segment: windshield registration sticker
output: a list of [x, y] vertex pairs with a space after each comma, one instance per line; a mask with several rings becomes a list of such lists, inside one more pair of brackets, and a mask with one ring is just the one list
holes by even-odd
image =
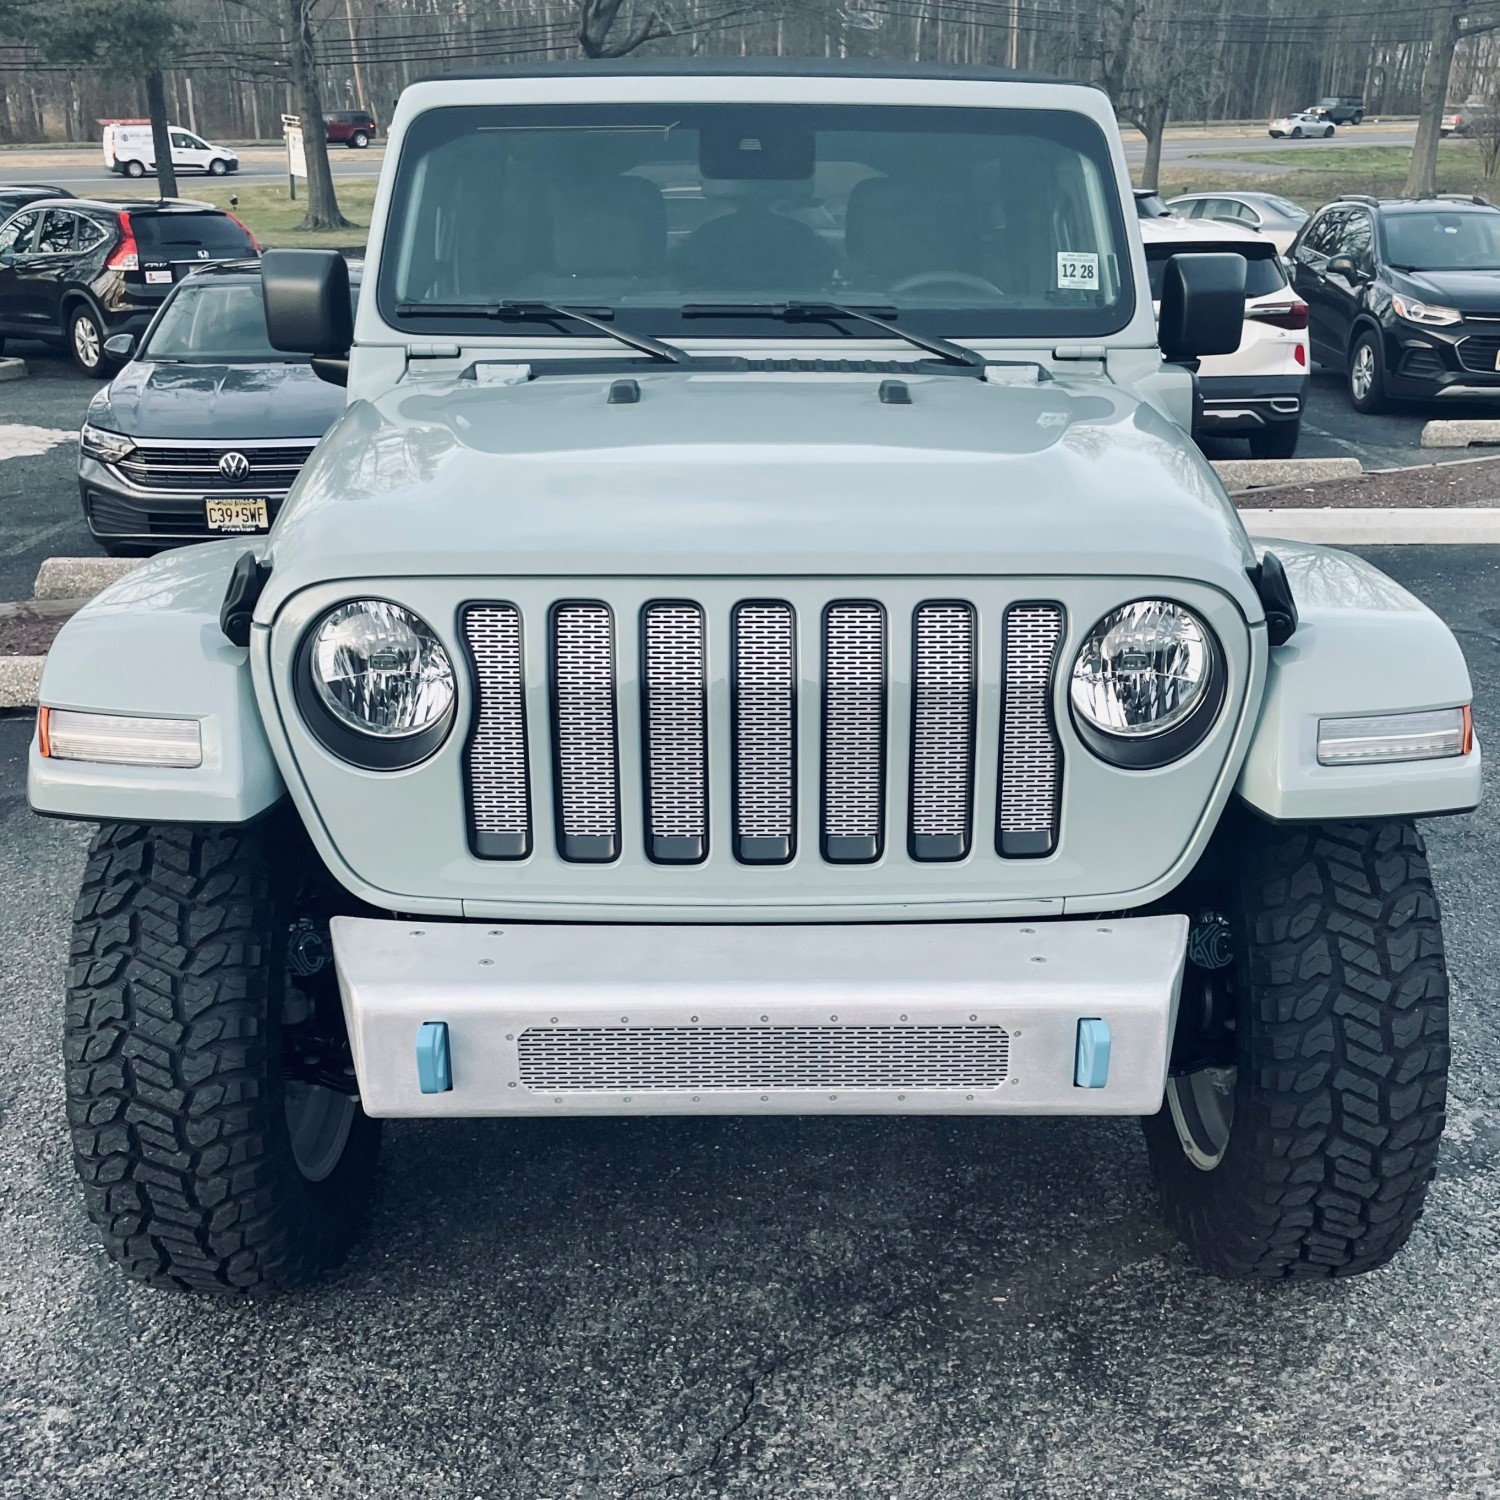
[[1097, 291], [1099, 284], [1098, 254], [1093, 252], [1059, 251], [1057, 255], [1057, 285], [1059, 289], [1071, 289]]

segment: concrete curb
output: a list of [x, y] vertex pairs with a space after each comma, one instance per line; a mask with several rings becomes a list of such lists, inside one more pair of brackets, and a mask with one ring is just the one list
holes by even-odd
[[1420, 446], [1425, 449], [1460, 449], [1472, 446], [1500, 446], [1500, 419], [1433, 419], [1424, 424], [1420, 438]]
[[55, 557], [45, 559], [39, 568], [33, 591], [35, 599], [90, 598], [138, 567], [143, 559], [80, 557]]
[[0, 656], [0, 710], [32, 708], [36, 706], [43, 665], [45, 658], [41, 656]]
[[1500, 543], [1500, 508], [1338, 508], [1241, 508], [1240, 517], [1252, 537], [1344, 545], [1433, 544], [1471, 545]]
[[0, 357], [0, 383], [28, 378], [29, 373], [28, 366], [24, 360], [16, 357]]
[[1362, 462], [1353, 458], [1295, 458], [1286, 460], [1212, 460], [1212, 465], [1227, 489], [1232, 492], [1243, 492], [1250, 489], [1291, 485], [1361, 476], [1364, 472]]

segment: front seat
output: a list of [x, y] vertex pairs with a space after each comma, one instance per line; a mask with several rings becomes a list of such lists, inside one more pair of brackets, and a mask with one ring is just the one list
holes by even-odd
[[776, 212], [752, 199], [699, 226], [680, 244], [672, 259], [673, 278], [682, 290], [699, 291], [749, 292], [776, 296], [802, 297], [829, 289], [834, 269], [834, 254], [811, 226]]
[[978, 221], [972, 205], [956, 192], [882, 178], [869, 178], [857, 184], [850, 195], [846, 211], [845, 248], [855, 285], [888, 290], [916, 276], [945, 273], [978, 274], [982, 258]]
[[[558, 185], [553, 197], [551, 269], [540, 274], [555, 298], [588, 296], [588, 287], [596, 284], [611, 295], [653, 287], [659, 283], [666, 257], [667, 227], [665, 207], [660, 190], [645, 178], [630, 175]], [[574, 283], [563, 290], [561, 283]]]

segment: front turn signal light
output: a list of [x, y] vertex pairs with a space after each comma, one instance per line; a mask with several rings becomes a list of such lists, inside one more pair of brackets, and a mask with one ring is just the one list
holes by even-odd
[[38, 752], [48, 759], [124, 765], [195, 769], [202, 764], [201, 726], [198, 720], [114, 715], [40, 707], [38, 715]]
[[1328, 766], [1409, 762], [1466, 756], [1473, 748], [1472, 712], [1468, 705], [1449, 709], [1411, 713], [1324, 719], [1319, 722], [1317, 756], [1319, 764]]

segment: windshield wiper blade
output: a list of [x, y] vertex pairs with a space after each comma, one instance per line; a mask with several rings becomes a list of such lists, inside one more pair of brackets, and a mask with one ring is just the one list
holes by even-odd
[[788, 301], [781, 303], [688, 304], [681, 309], [683, 317], [718, 317], [761, 316], [790, 321], [836, 321], [843, 319], [864, 322], [881, 330], [945, 361], [967, 367], [982, 367], [986, 362], [983, 355], [939, 337], [923, 335], [900, 327], [888, 320], [898, 315], [897, 308], [885, 306], [858, 307], [831, 302], [805, 301]]
[[443, 303], [411, 302], [398, 304], [396, 314], [402, 318], [439, 317], [450, 318], [475, 317], [493, 320], [540, 321], [568, 320], [582, 323], [634, 349], [673, 364], [688, 362], [689, 357], [685, 351], [646, 335], [633, 333], [613, 327], [605, 320], [614, 316], [614, 309], [609, 307], [572, 307], [531, 300], [506, 300], [492, 303]]

